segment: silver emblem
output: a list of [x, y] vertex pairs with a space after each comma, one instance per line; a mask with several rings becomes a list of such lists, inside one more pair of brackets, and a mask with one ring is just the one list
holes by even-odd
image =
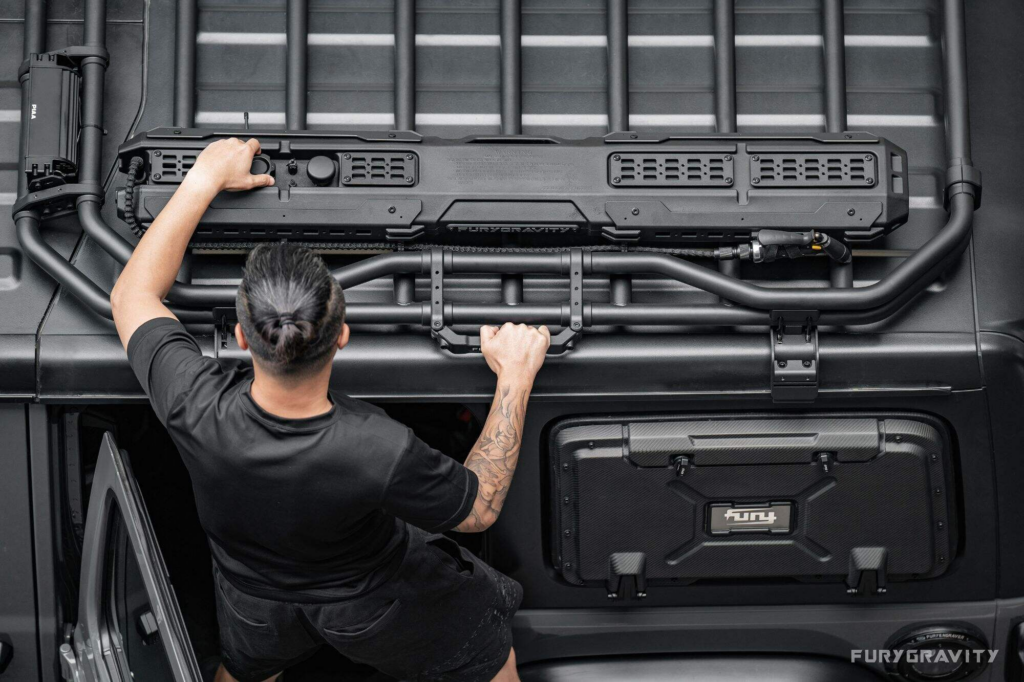
[[734, 533], [787, 533], [791, 531], [792, 502], [778, 502], [769, 504], [751, 505], [736, 505], [729, 503], [718, 503], [708, 506], [708, 530], [713, 535], [726, 535]]

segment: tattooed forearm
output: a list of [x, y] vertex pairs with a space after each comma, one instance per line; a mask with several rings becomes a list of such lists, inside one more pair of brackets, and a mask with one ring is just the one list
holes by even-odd
[[480, 532], [487, 529], [497, 519], [506, 498], [519, 457], [523, 425], [531, 386], [499, 382], [492, 407], [481, 434], [464, 465], [476, 474], [480, 482], [476, 501], [470, 515], [455, 529], [462, 532]]

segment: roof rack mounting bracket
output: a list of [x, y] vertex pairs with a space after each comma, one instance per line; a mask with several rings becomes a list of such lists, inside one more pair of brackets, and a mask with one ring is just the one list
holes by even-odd
[[773, 402], [813, 402], [817, 398], [819, 386], [819, 350], [817, 325], [819, 311], [771, 311], [772, 326], [770, 330], [771, 368], [770, 383]]

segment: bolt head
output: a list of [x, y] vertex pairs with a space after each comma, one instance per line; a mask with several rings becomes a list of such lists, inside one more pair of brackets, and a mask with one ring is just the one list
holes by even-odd
[[727, 154], [727, 155], [724, 156], [724, 160], [726, 161], [730, 161], [732, 160], [732, 156]]
[[411, 184], [413, 183], [413, 179], [410, 175], [410, 177], [406, 177], [406, 184]]
[[345, 153], [343, 158], [346, 160], [350, 160], [352, 158], [351, 154], [347, 153]]
[[411, 154], [406, 154], [405, 158], [408, 160], [412, 160], [413, 159], [413, 155], [410, 153]]
[[751, 180], [752, 184], [758, 184], [760, 183], [760, 179], [758, 178], [754, 178]]
[[852, 208], [848, 210], [847, 213], [850, 216], [854, 216], [856, 212], [854, 208], [853, 210]]
[[637, 216], [635, 215], [639, 215], [640, 211], [638, 208], [635, 207], [631, 209], [631, 211], [632, 215]]
[[390, 138], [394, 138], [396, 137], [395, 133], [388, 133], [388, 137]]
[[159, 173], [157, 173], [153, 175], [154, 180], [160, 180], [162, 177], [163, 176]]
[[812, 366], [812, 362], [809, 360], [804, 360], [802, 363], [805, 368], [808, 368]]
[[617, 154], [616, 154], [612, 157], [614, 161], [619, 161], [621, 158], [621, 156]]
[[755, 155], [751, 157], [754, 162], [759, 161], [760, 159], [759, 155]]
[[726, 177], [725, 179], [725, 183], [728, 184], [732, 184], [733, 182], [733, 178], [731, 177]]
[[388, 212], [392, 214], [396, 212], [396, 208], [395, 206], [391, 206], [388, 208]]
[[349, 182], [351, 178], [349, 177], [351, 176], [343, 176], [343, 181], [345, 182]]
[[845, 137], [843, 138], [848, 139], [852, 139], [853, 137], [852, 135], [848, 134], [847, 134], [843, 136]]
[[638, 137], [638, 135], [636, 134], [631, 134], [630, 137], [630, 139], [637, 139]]
[[871, 178], [867, 178], [866, 177], [865, 182], [868, 185], [872, 185], [874, 184], [874, 180]]
[[788, 362], [784, 360], [781, 360], [777, 362], [778, 367], [782, 368], [786, 368], [788, 364]]
[[156, 150], [154, 153], [154, 156], [159, 157], [163, 156], [162, 155], [162, 153], [160, 150]]
[[614, 177], [612, 180], [613, 184], [617, 184], [621, 182], [621, 178], [619, 177]]
[[871, 161], [873, 157], [872, 156], [871, 154], [866, 154], [864, 158], [865, 161]]

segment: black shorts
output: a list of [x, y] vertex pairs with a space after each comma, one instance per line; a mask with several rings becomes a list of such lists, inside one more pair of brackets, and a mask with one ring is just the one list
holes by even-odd
[[498, 572], [444, 535], [429, 535], [410, 526], [409, 542], [403, 562], [392, 578], [369, 593], [346, 601], [330, 603], [293, 603], [252, 596], [239, 590], [214, 568], [217, 608], [224, 667], [240, 682], [258, 682], [313, 655], [325, 642], [353, 661], [367, 664], [396, 679], [453, 682], [491, 680], [506, 662], [512, 646], [511, 619], [522, 599], [522, 586]]

